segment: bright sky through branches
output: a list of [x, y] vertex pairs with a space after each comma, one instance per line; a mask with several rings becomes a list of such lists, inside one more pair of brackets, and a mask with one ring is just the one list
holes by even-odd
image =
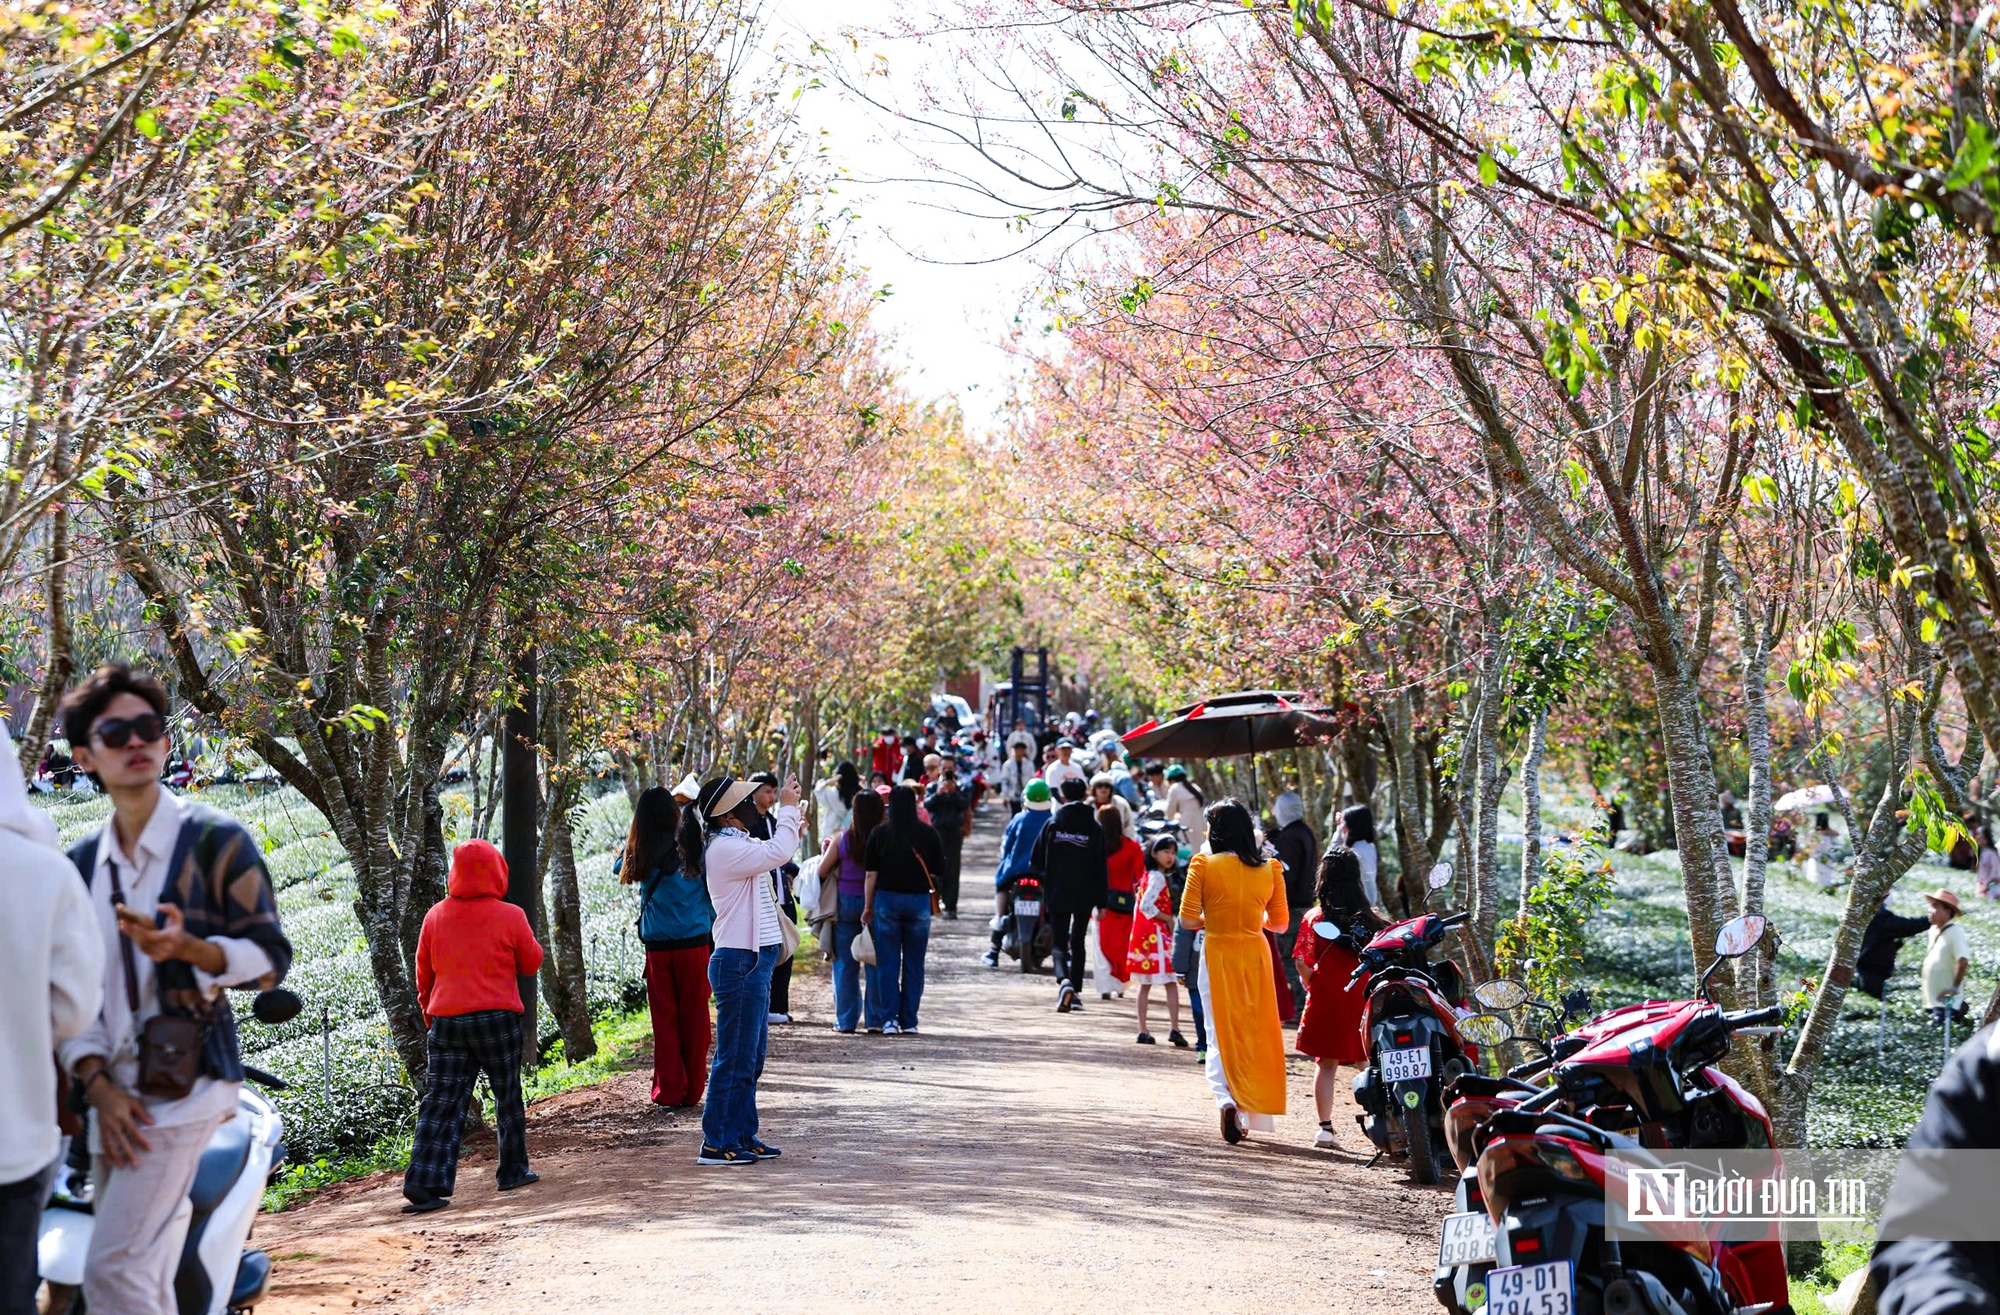
[[[973, 429], [990, 428], [1006, 395], [1010, 363], [1004, 345], [1020, 312], [1029, 331], [1040, 332], [1039, 298], [1032, 295], [1038, 272], [1031, 258], [1010, 255], [1018, 238], [995, 223], [954, 212], [965, 198], [937, 185], [911, 181], [873, 182], [883, 175], [907, 177], [923, 173], [916, 150], [904, 144], [899, 124], [845, 92], [830, 76], [823, 87], [807, 92], [799, 104], [803, 138], [823, 147], [841, 175], [840, 198], [858, 214], [853, 229], [858, 258], [890, 292], [876, 318], [895, 342], [890, 356], [908, 366], [907, 384], [919, 398], [956, 395]], [[923, 81], [949, 79], [950, 44], [878, 35], [907, 13], [907, 6], [887, 0], [779, 0], [764, 11], [768, 27], [764, 48], [791, 64], [820, 63], [809, 52], [813, 41], [831, 47], [849, 69], [880, 54], [887, 60], [888, 80], [870, 79], [870, 94], [895, 104], [915, 104]], [[861, 43], [858, 55], [842, 34], [850, 29]]]

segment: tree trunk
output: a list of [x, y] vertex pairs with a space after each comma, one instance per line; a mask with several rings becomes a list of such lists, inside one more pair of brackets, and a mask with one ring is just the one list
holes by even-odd
[[[503, 716], [502, 847], [509, 871], [507, 900], [522, 908], [538, 937], [543, 937], [537, 832], [540, 792], [537, 735], [538, 658], [532, 643], [523, 637], [513, 659], [513, 676], [517, 688], [516, 701]], [[540, 1035], [534, 975], [517, 978], [522, 1000], [526, 1062], [535, 1063]]]
[[[1735, 914], [1735, 892], [1724, 841], [1705, 718], [1695, 681], [1679, 671], [1677, 661], [1656, 654], [1652, 664], [1663, 748], [1667, 762], [1671, 802], [1697, 976], [1702, 971], [1720, 925]], [[1715, 984], [1730, 1005], [1734, 994], [1727, 980]]]
[[[68, 611], [66, 585], [69, 550], [69, 519], [67, 502], [57, 502], [52, 513], [45, 584], [46, 664], [34, 711], [22, 744], [21, 767], [26, 777], [32, 779], [54, 735], [54, 713], [66, 689], [74, 667]], [[58, 461], [54, 471], [58, 478], [64, 477]]]
[[[1772, 811], [1771, 741], [1768, 702], [1768, 667], [1775, 619], [1770, 608], [1759, 616], [1740, 580], [1732, 570], [1743, 672], [1745, 708], [1744, 742], [1748, 761], [1748, 808], [1745, 818], [1745, 847], [1742, 912], [1761, 915], [1764, 911]], [[1766, 941], [1747, 960], [1748, 973], [1739, 974], [1738, 983], [1750, 1007], [1760, 1007], [1776, 1000], [1775, 951]]]
[[548, 945], [540, 977], [562, 1039], [566, 1061], [576, 1063], [595, 1055], [597, 1047], [591, 1025], [581, 920], [580, 895], [568, 812], [575, 802], [576, 788], [573, 775], [559, 785], [552, 784], [542, 846], [546, 865], [548, 896]]
[[1531, 727], [1523, 758], [1521, 783], [1523, 840], [1519, 900], [1519, 909], [1522, 916], [1528, 913], [1530, 894], [1539, 883], [1542, 865], [1540, 825], [1541, 803], [1539, 772], [1546, 746], [1547, 714], [1545, 708], [1538, 713]]

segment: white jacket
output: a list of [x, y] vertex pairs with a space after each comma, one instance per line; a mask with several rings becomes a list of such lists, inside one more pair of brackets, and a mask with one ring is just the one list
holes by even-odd
[[781, 805], [773, 813], [775, 830], [771, 839], [760, 840], [732, 826], [711, 836], [704, 853], [705, 880], [716, 912], [713, 934], [715, 948], [763, 949], [758, 932], [760, 900], [776, 907], [768, 872], [791, 861], [798, 847], [803, 821], [799, 807]]
[[0, 964], [4, 964], [9, 984], [0, 1002], [0, 1183], [14, 1183], [38, 1173], [57, 1157], [60, 1141], [56, 1125], [54, 1052], [93, 1023], [102, 1005], [103, 949], [81, 877], [56, 844], [54, 821], [29, 802], [13, 744], [0, 725], [0, 875], [0, 897], [6, 912], [0, 919]]

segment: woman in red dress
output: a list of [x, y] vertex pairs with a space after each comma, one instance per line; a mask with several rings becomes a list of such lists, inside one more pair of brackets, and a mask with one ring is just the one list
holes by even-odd
[[1360, 1066], [1367, 1062], [1367, 1050], [1358, 1033], [1367, 998], [1368, 979], [1364, 977], [1348, 990], [1349, 978], [1360, 962], [1350, 932], [1358, 924], [1374, 932], [1390, 924], [1371, 907], [1362, 886], [1360, 861], [1352, 850], [1336, 845], [1322, 857], [1316, 877], [1316, 904], [1304, 913], [1294, 955], [1308, 992], [1295, 1043], [1298, 1052], [1316, 1060], [1314, 1095], [1320, 1125], [1313, 1144], [1327, 1149], [1336, 1145], [1331, 1122], [1339, 1065]]
[[1145, 855], [1137, 842], [1124, 835], [1123, 814], [1113, 805], [1098, 808], [1097, 816], [1104, 835], [1107, 855], [1107, 901], [1098, 914], [1098, 948], [1109, 979], [1098, 981], [1101, 998], [1110, 999], [1110, 982], [1115, 980], [1117, 993], [1121, 996], [1131, 976], [1127, 961], [1137, 892], [1144, 879]]

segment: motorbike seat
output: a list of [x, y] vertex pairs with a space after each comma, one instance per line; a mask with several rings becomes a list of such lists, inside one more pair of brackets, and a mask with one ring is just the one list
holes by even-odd
[[233, 1119], [214, 1133], [201, 1156], [190, 1194], [192, 1206], [196, 1216], [212, 1212], [222, 1201], [239, 1178], [251, 1148], [251, 1137], [248, 1125], [240, 1119]]

